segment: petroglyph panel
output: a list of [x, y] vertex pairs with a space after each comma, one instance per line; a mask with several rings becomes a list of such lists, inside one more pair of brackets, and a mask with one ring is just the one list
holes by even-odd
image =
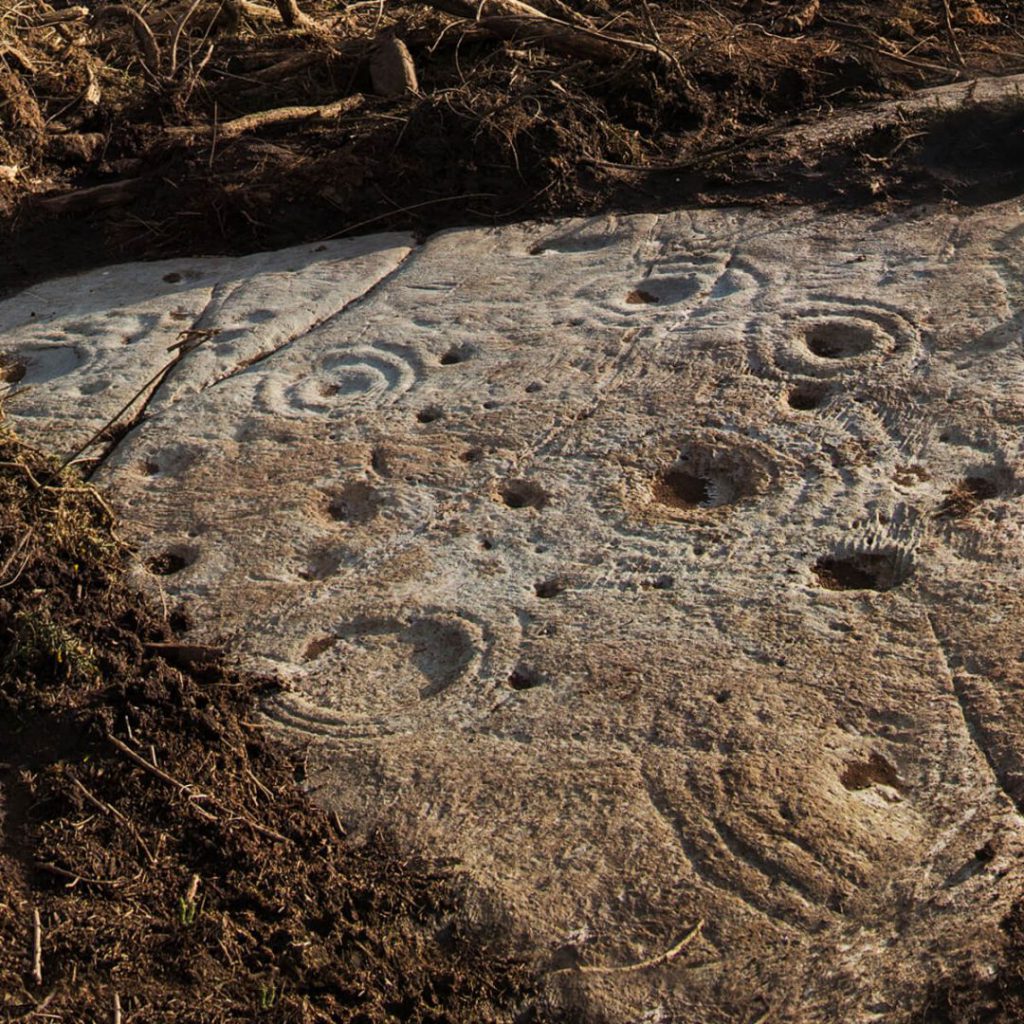
[[[12, 384], [9, 411], [48, 435], [51, 444], [72, 452], [121, 411], [127, 420], [147, 407], [151, 411], [263, 359], [360, 299], [407, 258], [412, 241], [405, 235], [378, 235], [371, 238], [326, 243], [234, 259], [177, 260], [110, 268], [37, 285], [0, 304], [0, 336], [3, 342], [0, 382]], [[161, 374], [186, 348], [190, 357], [165, 378]]]
[[[546, 976], [547, 998], [589, 1021], [758, 1019], [770, 1003], [774, 1020], [881, 1020], [969, 944], [986, 949], [1022, 883], [1024, 772], [1024, 617], [1019, 582], [1024, 562], [1024, 219], [1013, 203], [967, 212], [940, 210], [886, 216], [729, 210], [621, 217], [443, 233], [418, 246], [392, 235], [262, 257], [109, 270], [27, 293], [0, 306], [0, 378], [15, 392], [8, 411], [36, 439], [77, 446], [165, 363], [169, 345], [187, 343], [123, 440], [88, 452], [138, 548], [138, 581], [172, 607], [187, 605], [196, 642], [225, 638], [243, 665], [282, 680], [262, 710], [266, 726], [307, 750], [314, 792], [356, 831], [385, 823], [419, 846], [459, 860], [495, 921], [526, 934]], [[627, 965], [667, 951], [699, 920], [704, 929], [680, 958], [639, 972], [577, 973], [574, 965]]]

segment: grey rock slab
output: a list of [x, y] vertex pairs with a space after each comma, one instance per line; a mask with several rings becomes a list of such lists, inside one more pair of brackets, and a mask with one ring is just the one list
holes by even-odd
[[[138, 581], [190, 615], [196, 642], [226, 637], [244, 667], [276, 674], [286, 688], [263, 707], [268, 728], [307, 748], [312, 790], [356, 831], [387, 824], [424, 850], [458, 858], [473, 886], [482, 920], [521, 938], [546, 974], [546, 999], [589, 1021], [783, 1019], [873, 1021], [906, 1007], [970, 948], [982, 961], [998, 946], [998, 921], [1022, 890], [1024, 713], [1019, 706], [1024, 630], [1019, 580], [1024, 561], [1024, 293], [1022, 205], [1014, 201], [981, 209], [823, 215], [815, 210], [685, 212], [446, 232], [415, 248], [392, 236], [367, 238], [350, 251], [216, 262], [188, 312], [190, 329], [236, 330], [228, 352], [205, 340], [188, 353], [97, 472], [139, 548]], [[140, 370], [101, 331], [89, 361], [52, 367], [29, 407], [10, 407], [20, 429], [44, 440], [80, 436], [115, 404], [80, 384], [115, 372], [142, 382], [176, 335], [165, 319], [180, 297], [154, 297], [166, 269], [129, 267], [87, 280], [94, 325], [133, 293], [159, 326]], [[9, 360], [30, 360], [38, 339], [19, 325], [1, 339]], [[668, 963], [622, 971], [670, 949], [701, 921], [702, 933]], [[282, 265], [298, 266], [278, 290], [244, 280], [254, 270], [278, 282]], [[26, 297], [0, 307], [0, 323], [23, 325]], [[220, 277], [235, 282], [203, 319]], [[86, 278], [61, 284], [77, 297]]]
[[[399, 267], [412, 249], [409, 236], [390, 234], [354, 240], [328, 242], [239, 258], [174, 260], [111, 267], [34, 286], [0, 304], [0, 332], [6, 357], [0, 363], [0, 378], [16, 393], [7, 400], [7, 410], [58, 449], [74, 451], [122, 409], [128, 418], [150, 403], [154, 411], [258, 361], [347, 308]], [[192, 351], [163, 380], [160, 375], [184, 348]]]

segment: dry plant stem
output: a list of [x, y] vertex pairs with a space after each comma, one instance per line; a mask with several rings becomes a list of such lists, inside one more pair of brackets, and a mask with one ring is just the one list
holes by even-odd
[[115, 991], [113, 995], [113, 1024], [121, 1024], [122, 1020], [122, 1011], [120, 997], [119, 993]]
[[0, 468], [11, 469], [24, 474], [28, 479], [33, 488], [38, 490], [43, 486], [33, 473], [29, 467], [21, 463], [17, 462], [0, 461]]
[[41, 987], [43, 983], [42, 968], [42, 931], [41, 920], [38, 908], [33, 908], [33, 941], [32, 968], [33, 978], [37, 986]]

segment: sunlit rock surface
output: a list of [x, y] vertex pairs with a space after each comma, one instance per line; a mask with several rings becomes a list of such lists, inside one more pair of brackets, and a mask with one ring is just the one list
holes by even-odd
[[[36, 287], [0, 304], [0, 372], [14, 393], [5, 406], [23, 435], [72, 456], [140, 393], [121, 420], [134, 425], [81, 455], [124, 518], [123, 533], [139, 546], [138, 579], [170, 609], [185, 606], [196, 644], [224, 640], [245, 667], [278, 676], [288, 688], [264, 705], [265, 723], [285, 741], [307, 747], [312, 789], [355, 833], [383, 823], [429, 853], [458, 859], [496, 930], [521, 936], [547, 975], [548, 999], [594, 1021], [644, 1021], [886, 1019], [969, 950], [983, 957], [1009, 904], [1021, 895], [1024, 781], [1024, 499], [1022, 495], [1024, 218], [1016, 202], [971, 211], [917, 210], [883, 216], [794, 210], [682, 212], [443, 233], [423, 243], [388, 234], [252, 257], [122, 266]], [[704, 929], [669, 961], [633, 971], [615, 970], [668, 952], [701, 921]]]

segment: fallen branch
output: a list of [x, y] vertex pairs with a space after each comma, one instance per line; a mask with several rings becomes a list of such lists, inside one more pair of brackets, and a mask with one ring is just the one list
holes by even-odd
[[280, 17], [279, 12], [272, 8], [267, 6], [251, 2], [251, 0], [240, 0], [239, 9], [243, 15], [255, 20], [268, 21], [275, 21]]
[[289, 57], [264, 68], [247, 72], [246, 77], [257, 82], [266, 81], [284, 81], [291, 75], [308, 67], [323, 59], [323, 55], [316, 52], [304, 52]]
[[52, 214], [63, 214], [103, 208], [128, 202], [145, 187], [145, 181], [141, 177], [116, 181], [59, 195], [40, 199], [36, 201], [37, 208]]
[[19, 69], [28, 74], [34, 74], [36, 71], [36, 67], [32, 60], [21, 49], [10, 43], [0, 44], [0, 55], [9, 65], [15, 62], [18, 66], [15, 70]]
[[89, 8], [82, 6], [73, 6], [57, 11], [50, 11], [37, 16], [32, 23], [35, 27], [42, 27], [70, 22], [85, 19], [89, 14]]
[[315, 26], [315, 21], [300, 10], [296, 0], [275, 0], [281, 19], [286, 27], [303, 29]]
[[556, 51], [583, 58], [605, 62], [621, 61], [625, 50], [646, 53], [674, 64], [672, 56], [658, 45], [565, 22], [550, 16], [522, 0], [484, 0], [477, 6], [464, 0], [428, 0], [431, 6], [448, 14], [472, 21], [500, 38], [528, 45], [542, 45]]
[[190, 668], [212, 664], [223, 658], [225, 648], [213, 646], [175, 642], [151, 642], [144, 645], [146, 649], [155, 651], [161, 655], [165, 660], [179, 668]]
[[[323, 120], [350, 112], [362, 104], [362, 97], [356, 94], [331, 103], [319, 106], [300, 106], [276, 108], [245, 115], [217, 125], [217, 134], [220, 139], [236, 137], [246, 132], [270, 126], [319, 119]], [[187, 126], [166, 129], [169, 135], [177, 137], [187, 136], [203, 129]]]

